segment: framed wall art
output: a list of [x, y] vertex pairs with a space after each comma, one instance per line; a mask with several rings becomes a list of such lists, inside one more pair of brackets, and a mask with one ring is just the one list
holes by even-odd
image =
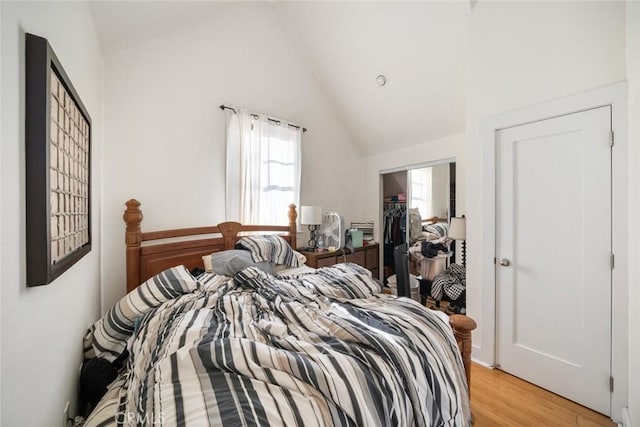
[[49, 284], [78, 261], [91, 250], [91, 118], [57, 57], [46, 39], [32, 34], [26, 34], [26, 76], [25, 89], [26, 105], [25, 128], [26, 180], [26, 226], [27, 286], [36, 286]]

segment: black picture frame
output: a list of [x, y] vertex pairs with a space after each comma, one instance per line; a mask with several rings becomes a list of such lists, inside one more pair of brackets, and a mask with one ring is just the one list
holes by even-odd
[[25, 95], [26, 229], [26, 278], [28, 287], [49, 284], [91, 251], [91, 118], [64, 69], [47, 40], [41, 37], [27, 33], [25, 43], [25, 66], [26, 70]]

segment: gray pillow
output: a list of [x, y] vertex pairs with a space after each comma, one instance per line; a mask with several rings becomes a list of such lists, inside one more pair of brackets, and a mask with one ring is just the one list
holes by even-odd
[[275, 275], [275, 264], [270, 262], [254, 262], [251, 253], [246, 250], [228, 250], [225, 251], [213, 253], [211, 257], [212, 265], [212, 272], [216, 274], [232, 277], [239, 272], [248, 267], [253, 266], [271, 275]]

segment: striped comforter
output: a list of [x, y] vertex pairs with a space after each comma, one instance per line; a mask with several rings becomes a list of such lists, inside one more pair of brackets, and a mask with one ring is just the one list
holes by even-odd
[[145, 425], [228, 426], [466, 426], [470, 424], [470, 412], [464, 372], [456, 344], [448, 325], [413, 300], [383, 295], [379, 286], [362, 267], [352, 264], [341, 264], [298, 277], [273, 277], [251, 266], [232, 279], [206, 274], [199, 278], [200, 286], [195, 291], [164, 302], [142, 318], [129, 344], [130, 354], [128, 369], [114, 384], [87, 421], [87, 426], [140, 424]]

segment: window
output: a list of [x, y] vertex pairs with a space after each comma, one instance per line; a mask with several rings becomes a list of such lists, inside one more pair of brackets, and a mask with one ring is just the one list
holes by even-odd
[[275, 120], [263, 115], [254, 114], [242, 109], [236, 111], [226, 108], [227, 116], [227, 171], [226, 194], [226, 212], [228, 220], [235, 220], [245, 224], [288, 224], [287, 212], [290, 203], [299, 204], [301, 155], [301, 130], [282, 120]]
[[418, 208], [422, 218], [429, 218], [433, 216], [432, 207], [432, 170], [431, 166], [426, 168], [416, 169], [410, 169], [411, 191], [412, 208]]

